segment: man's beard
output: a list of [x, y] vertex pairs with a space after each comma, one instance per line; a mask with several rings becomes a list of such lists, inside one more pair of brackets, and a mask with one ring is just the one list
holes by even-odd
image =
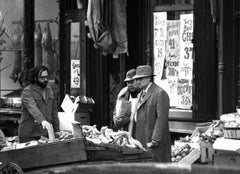
[[48, 81], [41, 82], [38, 80], [35, 82], [42, 88], [46, 88], [46, 87], [48, 83]]

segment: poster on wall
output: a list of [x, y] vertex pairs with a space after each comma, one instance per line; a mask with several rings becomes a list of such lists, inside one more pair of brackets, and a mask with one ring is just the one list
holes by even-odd
[[185, 79], [192, 80], [193, 68], [193, 45], [192, 41], [193, 37], [193, 14], [181, 14], [180, 17], [180, 50], [179, 69], [179, 79]]
[[71, 88], [80, 88], [80, 61], [78, 60], [71, 60]]
[[160, 85], [161, 80], [163, 75], [164, 62], [165, 58], [165, 44], [167, 35], [166, 30], [167, 32], [167, 13], [165, 12], [155, 12], [153, 18], [154, 16], [154, 27], [153, 25], [154, 41], [153, 39], [154, 45], [153, 44], [154, 50], [154, 74], [156, 75], [154, 78], [155, 83], [159, 85]]
[[191, 81], [187, 80], [179, 80], [178, 83], [177, 94], [178, 92], [178, 108], [187, 109], [191, 109], [192, 103], [192, 85]]
[[166, 60], [165, 64], [166, 70], [166, 78], [169, 79], [177, 79], [178, 77], [179, 60], [180, 54], [179, 49], [180, 51], [179, 41], [180, 25], [180, 21], [178, 20], [168, 20], [167, 23], [167, 31], [166, 50]]

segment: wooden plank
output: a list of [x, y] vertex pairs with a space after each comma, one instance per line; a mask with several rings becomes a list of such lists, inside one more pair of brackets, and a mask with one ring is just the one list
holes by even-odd
[[188, 164], [188, 165], [192, 164], [200, 158], [200, 151], [197, 149], [195, 149], [191, 152], [178, 162], [180, 164], [184, 164], [184, 165]]
[[6, 162], [13, 162], [19, 165], [22, 169], [37, 167], [59, 164], [73, 162], [82, 161], [87, 160], [86, 152], [85, 150], [85, 146], [82, 139], [74, 139], [70, 140], [67, 140], [59, 142], [55, 142], [46, 144], [39, 145], [18, 149], [8, 151], [0, 152], [0, 161], [5, 163]]
[[158, 174], [156, 173], [163, 174], [200, 174], [204, 173], [205, 174], [238, 174], [240, 173], [240, 169], [238, 168], [230, 167], [232, 168], [220, 166], [219, 167], [211, 166], [195, 165], [191, 166], [187, 165], [179, 165], [160, 163], [114, 163], [116, 164], [109, 163], [111, 164], [105, 163], [101, 163], [99, 164], [85, 164], [62, 166], [58, 166], [54, 168], [45, 169], [26, 172], [24, 173], [39, 174], [46, 173], [57, 174], [61, 173], [62, 174], [68, 174], [66, 173], [76, 174], [120, 174], [124, 173], [129, 174]]

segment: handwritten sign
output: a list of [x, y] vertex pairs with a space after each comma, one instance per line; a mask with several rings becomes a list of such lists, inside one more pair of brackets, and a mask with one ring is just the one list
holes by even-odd
[[166, 76], [168, 79], [173, 78], [178, 78], [178, 74], [180, 52], [179, 39], [180, 41], [180, 21], [178, 20], [169, 20], [171, 21], [167, 21], [167, 31], [166, 50], [166, 65], [165, 63], [166, 71]]
[[192, 80], [193, 66], [193, 45], [192, 41], [193, 37], [193, 14], [184, 14], [180, 15], [180, 53], [179, 68], [180, 66], [179, 73], [179, 79], [187, 79]]
[[165, 48], [166, 36], [167, 18], [167, 13], [165, 12], [155, 12], [154, 15], [154, 40], [153, 38], [154, 43], [153, 48], [154, 46], [154, 74], [156, 75], [154, 78], [155, 83], [159, 84], [162, 78], [164, 65], [165, 55]]
[[168, 79], [169, 90], [168, 92], [170, 100], [170, 106], [173, 107], [177, 107], [178, 105], [178, 92], [177, 94], [178, 90], [178, 80], [176, 79], [170, 79], [169, 81]]
[[178, 97], [178, 108], [187, 109], [191, 109], [192, 103], [192, 86], [191, 81], [187, 80], [179, 80], [178, 83], [177, 93]]
[[80, 61], [78, 60], [71, 60], [71, 88], [80, 88]]

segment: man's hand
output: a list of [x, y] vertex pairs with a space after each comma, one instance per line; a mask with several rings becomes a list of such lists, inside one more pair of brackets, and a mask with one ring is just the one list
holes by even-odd
[[41, 122], [43, 129], [45, 129], [50, 130], [51, 128], [51, 127], [50, 123], [44, 120], [44, 121]]
[[152, 142], [147, 143], [147, 148], [150, 149], [153, 147], [157, 146], [158, 144], [159, 146], [159, 142], [158, 142], [154, 140], [150, 141]]
[[56, 139], [57, 138], [62, 139], [63, 138], [68, 135], [69, 135], [69, 132], [63, 131], [59, 131], [61, 132], [55, 132]]

